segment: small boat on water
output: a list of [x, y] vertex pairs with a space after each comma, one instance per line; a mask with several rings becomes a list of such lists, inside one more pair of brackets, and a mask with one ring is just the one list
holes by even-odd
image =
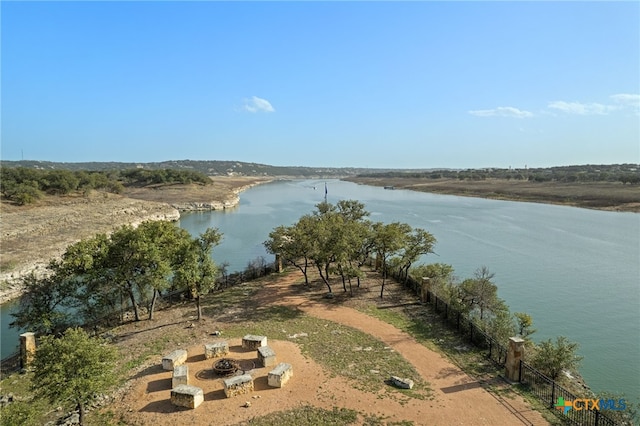
[[390, 190], [394, 190], [396, 188], [393, 186], [384, 186], [384, 189]]

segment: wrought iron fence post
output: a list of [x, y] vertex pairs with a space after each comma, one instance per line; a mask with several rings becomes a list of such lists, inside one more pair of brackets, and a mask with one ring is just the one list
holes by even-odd
[[599, 410], [595, 410], [595, 421], [594, 426], [598, 426], [599, 424], [600, 417], [600, 413]]
[[552, 381], [552, 391], [551, 395], [550, 408], [552, 408], [552, 410], [554, 406], [555, 394], [555, 386], [556, 384], [554, 380], [550, 380]]
[[518, 378], [518, 382], [521, 383], [522, 383], [522, 366], [523, 362], [524, 361], [520, 360], [519, 367]]

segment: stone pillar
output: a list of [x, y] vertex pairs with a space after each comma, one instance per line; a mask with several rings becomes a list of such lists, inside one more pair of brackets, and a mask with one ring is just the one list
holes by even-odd
[[381, 270], [382, 266], [382, 258], [378, 256], [375, 257], [374, 270], [377, 270], [375, 271]]
[[280, 254], [276, 254], [275, 257], [275, 272], [278, 273], [282, 272], [283, 271], [281, 255]]
[[519, 337], [511, 337], [509, 340], [509, 346], [507, 352], [507, 356], [505, 364], [505, 374], [507, 379], [514, 382], [518, 382], [520, 378], [520, 361], [524, 359], [524, 348], [525, 340]]
[[430, 278], [428, 277], [422, 277], [421, 287], [420, 298], [422, 303], [426, 303], [429, 302], [428, 297], [428, 293], [431, 289], [431, 285]]
[[24, 369], [28, 369], [32, 362], [35, 355], [36, 350], [36, 346], [35, 333], [31, 332], [27, 332], [20, 335], [20, 345], [21, 367]]

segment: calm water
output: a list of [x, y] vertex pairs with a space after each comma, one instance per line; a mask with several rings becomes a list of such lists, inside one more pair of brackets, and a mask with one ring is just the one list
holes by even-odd
[[[426, 263], [439, 262], [451, 264], [460, 278], [470, 277], [477, 268], [484, 265], [494, 272], [500, 295], [514, 312], [523, 311], [533, 315], [537, 340], [563, 335], [580, 344], [580, 354], [584, 356], [581, 372], [593, 389], [625, 393], [629, 399], [637, 400], [640, 395], [640, 214], [615, 213], [541, 204], [510, 202], [430, 194], [363, 186], [341, 181], [328, 181], [328, 202], [334, 203], [341, 199], [356, 199], [364, 203], [373, 220], [387, 222], [399, 221], [428, 230], [439, 239], [433, 254], [422, 259]], [[196, 235], [208, 227], [218, 227], [224, 234], [224, 241], [213, 251], [216, 263], [229, 262], [231, 271], [243, 269], [250, 260], [260, 256], [270, 259], [261, 244], [275, 226], [292, 224], [302, 215], [310, 212], [324, 197], [324, 181], [304, 181], [276, 182], [255, 187], [241, 194], [241, 205], [230, 211], [185, 214], [179, 225]], [[14, 349], [5, 338], [7, 309], [2, 308], [2, 357]]]

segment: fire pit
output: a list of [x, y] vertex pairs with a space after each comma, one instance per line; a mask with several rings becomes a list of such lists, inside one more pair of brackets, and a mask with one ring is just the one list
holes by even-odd
[[213, 370], [217, 375], [222, 376], [228, 376], [234, 374], [239, 368], [239, 364], [236, 360], [225, 358], [223, 358], [213, 363]]

